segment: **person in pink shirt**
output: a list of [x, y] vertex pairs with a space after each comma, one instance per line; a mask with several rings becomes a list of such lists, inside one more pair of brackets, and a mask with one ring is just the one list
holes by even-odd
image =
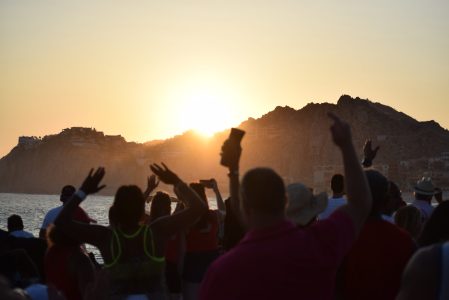
[[331, 113], [330, 116], [334, 122], [331, 128], [333, 140], [342, 152], [347, 188], [347, 204], [339, 208], [327, 219], [316, 223], [306, 228], [300, 228], [286, 219], [285, 210], [287, 200], [283, 179], [272, 170], [267, 168], [258, 168], [247, 171], [240, 186], [238, 175], [239, 160], [241, 152], [240, 146], [226, 141], [222, 148], [222, 154], [232, 158], [228, 164], [230, 175], [231, 207], [249, 230], [239, 244], [215, 261], [208, 270], [200, 288], [200, 299], [296, 299], [334, 299], [335, 276], [338, 266], [356, 238], [371, 208], [371, 197], [366, 179], [358, 160], [352, 141], [349, 125]]

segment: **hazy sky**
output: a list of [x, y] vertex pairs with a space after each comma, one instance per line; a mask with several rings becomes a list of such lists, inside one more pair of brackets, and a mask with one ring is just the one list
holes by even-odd
[[108, 134], [122, 134], [127, 140], [140, 142], [172, 136], [188, 129], [216, 130], [236, 125], [251, 116], [258, 117], [279, 105], [300, 108], [309, 102], [335, 102], [342, 93], [367, 98], [392, 106], [420, 120], [434, 119], [449, 129], [449, 1], [382, 0], [378, 1], [281, 1], [245, 0], [163, 1], [41, 1], [0, 0], [0, 156], [5, 155], [17, 142], [18, 135], [49, 135], [71, 126], [94, 127]]

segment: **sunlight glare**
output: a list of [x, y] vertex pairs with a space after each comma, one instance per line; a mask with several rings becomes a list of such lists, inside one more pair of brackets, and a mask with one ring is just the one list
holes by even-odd
[[183, 96], [180, 122], [180, 126], [186, 130], [192, 129], [205, 137], [210, 137], [217, 132], [231, 127], [234, 125], [235, 121], [233, 117], [233, 108], [234, 98], [231, 93], [224, 89], [220, 89], [209, 85], [195, 88], [190, 88]]

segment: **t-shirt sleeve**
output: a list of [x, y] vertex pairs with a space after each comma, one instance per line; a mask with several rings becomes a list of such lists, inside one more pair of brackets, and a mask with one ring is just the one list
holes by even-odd
[[323, 251], [323, 257], [328, 257], [339, 262], [347, 253], [351, 249], [352, 245], [356, 238], [355, 229], [353, 222], [349, 215], [345, 211], [337, 210], [328, 217], [327, 219], [319, 221], [310, 227], [310, 232], [321, 247]]
[[49, 213], [47, 213], [44, 218], [44, 220], [41, 226], [41, 229], [44, 230], [50, 225], [49, 217]]

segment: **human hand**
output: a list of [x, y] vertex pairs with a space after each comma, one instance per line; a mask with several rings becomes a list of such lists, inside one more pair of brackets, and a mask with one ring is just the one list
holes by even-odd
[[217, 183], [215, 179], [213, 178], [212, 178], [208, 180], [200, 180], [200, 183], [206, 188], [214, 189], [217, 188]]
[[148, 197], [151, 193], [153, 191], [158, 187], [159, 183], [160, 182], [156, 180], [156, 176], [154, 174], [148, 177], [147, 178], [147, 187], [144, 193], [145, 199], [148, 198]]
[[221, 154], [221, 164], [227, 167], [232, 171], [235, 171], [239, 169], [239, 163], [242, 150], [240, 143], [233, 143], [231, 140], [227, 139], [222, 146], [220, 156]]
[[330, 128], [333, 140], [336, 145], [341, 148], [342, 148], [352, 144], [351, 130], [349, 124], [342, 120], [336, 115], [333, 113], [329, 112], [328, 115], [333, 121], [334, 122]]
[[364, 158], [372, 162], [376, 156], [377, 154], [378, 149], [379, 151], [380, 146], [378, 146], [374, 149], [372, 149], [372, 141], [369, 139], [367, 140], [366, 141], [363, 149], [364, 153]]
[[93, 173], [94, 169], [92, 168], [89, 173], [88, 175], [83, 182], [80, 188], [86, 195], [92, 194], [96, 193], [105, 187], [107, 185], [103, 185], [99, 186], [99, 185], [105, 174], [105, 170], [103, 167], [99, 167], [95, 172], [96, 173]]
[[160, 181], [164, 182], [166, 184], [176, 185], [177, 183], [181, 182], [181, 179], [173, 172], [163, 163], [162, 164], [163, 168], [157, 164], [154, 164], [150, 165], [150, 168], [154, 174], [158, 177]]

